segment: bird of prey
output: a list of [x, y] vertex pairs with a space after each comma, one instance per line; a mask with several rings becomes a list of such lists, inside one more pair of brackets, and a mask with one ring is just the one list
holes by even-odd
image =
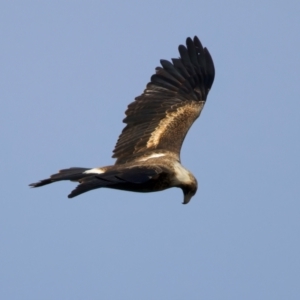
[[182, 189], [184, 196], [183, 204], [187, 204], [197, 191], [197, 181], [193, 174], [181, 165], [180, 156], [181, 147], [188, 130], [201, 113], [214, 80], [215, 71], [213, 61], [207, 48], [204, 48], [196, 35], [194, 39], [186, 38], [186, 46], [180, 44], [179, 49], [180, 57], [172, 60], [172, 62], [165, 60], [160, 60], [161, 66], [156, 68], [155, 72], [143, 93], [130, 104], [125, 112], [126, 116], [123, 121], [126, 125], [119, 137], [115, 147], [113, 157], [117, 159], [114, 165], [94, 168], [84, 168], [74, 167], [62, 170], [46, 179], [30, 184], [31, 187], [37, 187], [63, 180], [78, 181], [78, 185], [67, 197], [72, 198], [85, 192], [102, 187], [137, 192], [150, 192], [161, 191], [173, 187], [177, 187]]

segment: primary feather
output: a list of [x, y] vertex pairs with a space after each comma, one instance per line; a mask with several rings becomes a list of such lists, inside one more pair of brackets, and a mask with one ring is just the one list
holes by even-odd
[[180, 45], [179, 47], [180, 59], [172, 59], [173, 64], [166, 60], [161, 60], [161, 67], [156, 67], [156, 74], [151, 77], [151, 81], [148, 84], [142, 95], [136, 97], [135, 101], [129, 104], [124, 121], [127, 125], [123, 130], [116, 144], [113, 157], [117, 159], [116, 164], [120, 164], [131, 161], [148, 151], [155, 150], [161, 150], [171, 152], [177, 157], [180, 158], [180, 150], [185, 137], [190, 127], [200, 114], [214, 79], [215, 72], [213, 62], [207, 49], [203, 48], [198, 38], [194, 36], [194, 40], [187, 38], [186, 46]]

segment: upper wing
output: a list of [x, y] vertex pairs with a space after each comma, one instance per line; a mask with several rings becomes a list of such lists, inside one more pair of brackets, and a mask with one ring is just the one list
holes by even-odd
[[207, 49], [203, 47], [199, 40], [195, 35], [194, 40], [187, 38], [186, 43], [187, 46], [179, 45], [180, 58], [176, 59], [172, 59], [172, 63], [166, 60], [160, 60], [162, 67], [156, 67], [156, 73], [152, 77], [142, 95], [138, 96], [135, 101], [130, 104], [125, 112], [127, 117], [122, 121], [127, 124], [120, 135], [114, 150], [113, 158], [117, 158], [116, 164], [120, 164], [134, 160], [138, 156], [150, 151], [155, 150], [171, 152], [179, 159], [180, 151], [183, 141], [190, 127], [200, 114], [206, 100], [209, 91], [213, 83], [215, 73], [213, 61]]

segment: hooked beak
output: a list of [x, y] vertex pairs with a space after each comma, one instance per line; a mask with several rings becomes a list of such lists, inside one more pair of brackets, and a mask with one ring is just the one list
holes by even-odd
[[190, 193], [184, 194], [184, 200], [182, 204], [188, 204], [193, 196], [194, 196], [194, 193], [188, 192]]

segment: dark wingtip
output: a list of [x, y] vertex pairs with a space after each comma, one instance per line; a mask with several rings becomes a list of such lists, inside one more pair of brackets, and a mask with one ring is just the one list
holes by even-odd
[[71, 192], [68, 196], [69, 200], [71, 198], [73, 198], [77, 196], [90, 190], [90, 185], [88, 184], [80, 183], [75, 189], [71, 191]]
[[213, 60], [210, 53], [207, 48], [204, 48], [204, 52], [207, 63], [207, 73], [208, 79], [207, 83], [208, 85], [208, 89], [210, 90], [213, 84], [215, 76], [215, 69], [214, 65]]
[[81, 194], [83, 192], [79, 191], [81, 190], [81, 184], [77, 185], [75, 189], [72, 190], [68, 196], [69, 199], [73, 198]]
[[194, 36], [194, 43], [199, 49], [203, 49], [203, 46], [200, 40], [197, 36]]

